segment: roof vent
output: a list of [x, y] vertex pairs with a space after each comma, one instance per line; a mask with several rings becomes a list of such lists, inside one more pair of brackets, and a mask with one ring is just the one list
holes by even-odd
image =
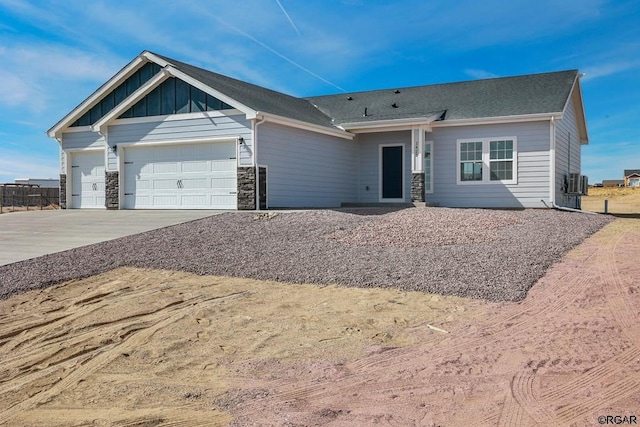
[[397, 102], [396, 104], [395, 101], [392, 105], [393, 108], [398, 108]]
[[367, 117], [368, 115], [367, 107], [365, 107], [364, 112], [364, 113], [363, 117]]
[[397, 88], [394, 92], [395, 94], [399, 94], [400, 92], [399, 88], [398, 90]]
[[352, 96], [348, 96], [347, 99], [349, 101], [353, 100], [353, 97]]

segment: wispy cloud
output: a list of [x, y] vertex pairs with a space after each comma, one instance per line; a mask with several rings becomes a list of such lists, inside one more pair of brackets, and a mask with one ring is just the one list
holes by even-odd
[[477, 69], [466, 69], [465, 68], [464, 73], [474, 79], [486, 79], [500, 77], [499, 75], [485, 70]]
[[588, 81], [616, 74], [638, 68], [640, 68], [640, 60], [631, 60], [629, 61], [624, 61], [605, 63], [585, 67], [583, 71], [586, 75], [581, 79], [584, 81]]
[[12, 182], [16, 178], [26, 177], [35, 178], [57, 178], [59, 175], [59, 168], [57, 165], [57, 158], [21, 154], [14, 151], [4, 150], [0, 148], [0, 182]]
[[275, 0], [278, 5], [287, 19], [291, 25], [292, 27], [298, 35], [299, 36], [301, 35], [300, 32], [288, 13], [283, 6], [280, 0]]
[[215, 16], [211, 16], [221, 24], [226, 26], [233, 30], [244, 37], [254, 42], [275, 55], [308, 74], [325, 83], [334, 87], [343, 92], [346, 92], [346, 90], [332, 82], [312, 71], [279, 52], [260, 40], [235, 26]]

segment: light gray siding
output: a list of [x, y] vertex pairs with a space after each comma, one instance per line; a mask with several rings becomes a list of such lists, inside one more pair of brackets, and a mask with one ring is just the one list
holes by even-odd
[[356, 146], [353, 141], [269, 123], [260, 124], [257, 130], [258, 145], [257, 164], [267, 166], [267, 193], [268, 207], [338, 207], [344, 202], [353, 202], [356, 197]]
[[[426, 195], [426, 202], [442, 206], [455, 207], [520, 208], [525, 207], [541, 208], [545, 206], [540, 200], [549, 201], [549, 170], [550, 126], [548, 121], [520, 123], [435, 128], [431, 134], [427, 134], [426, 139], [433, 141], [433, 162], [434, 176], [433, 185], [434, 193]], [[457, 175], [459, 171], [457, 156], [457, 139], [504, 137], [514, 135], [517, 139], [518, 160], [517, 165], [517, 184], [483, 183], [468, 185], [457, 185]]]
[[403, 144], [404, 148], [404, 202], [411, 202], [411, 158], [410, 154], [411, 146], [411, 136], [410, 131], [397, 131], [395, 132], [367, 133], [357, 135], [356, 140], [358, 148], [358, 187], [357, 202], [362, 203], [380, 203], [380, 146], [387, 144]]
[[556, 157], [555, 172], [555, 203], [561, 206], [574, 207], [579, 207], [579, 196], [570, 196], [566, 194], [566, 181], [568, 178], [568, 173], [581, 173], [581, 146], [574, 100], [575, 99], [573, 95], [564, 112], [562, 120], [556, 121], [555, 140], [555, 153]]
[[63, 150], [104, 147], [105, 143], [105, 138], [98, 133], [88, 130], [86, 131], [82, 131], [66, 132], [62, 134], [62, 139], [61, 146]]
[[[183, 141], [187, 142], [194, 139], [228, 137], [236, 138], [241, 136], [244, 140], [244, 144], [240, 145], [240, 165], [253, 165], [253, 146], [251, 126], [251, 122], [247, 120], [244, 115], [235, 115], [233, 116], [203, 117], [189, 117], [182, 119], [175, 119], [153, 122], [146, 121], [135, 123], [116, 123], [108, 127], [108, 141], [110, 148], [118, 144], [140, 142]], [[117, 170], [118, 166], [117, 152], [107, 149], [108, 170]]]

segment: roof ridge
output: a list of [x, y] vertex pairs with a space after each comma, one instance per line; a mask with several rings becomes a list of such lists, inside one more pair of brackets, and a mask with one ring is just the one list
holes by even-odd
[[368, 93], [384, 92], [396, 90], [407, 90], [434, 87], [458, 85], [465, 84], [476, 84], [480, 82], [485, 82], [497, 80], [520, 79], [528, 77], [542, 76], [555, 74], [568, 73], [573, 73], [577, 74], [580, 71], [577, 69], [569, 69], [564, 70], [536, 73], [532, 73], [521, 75], [516, 75], [497, 77], [478, 79], [473, 79], [442, 83], [436, 83], [424, 85], [419, 85], [394, 87], [390, 87], [379, 89], [351, 92], [321, 95], [305, 97], [305, 99], [313, 99], [325, 97], [329, 97], [342, 96], [346, 97], [350, 95], [354, 95]]

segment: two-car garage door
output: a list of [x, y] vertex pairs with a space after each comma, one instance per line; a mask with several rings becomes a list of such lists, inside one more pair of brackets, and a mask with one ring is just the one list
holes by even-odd
[[123, 150], [124, 162], [121, 174], [123, 189], [122, 207], [126, 209], [237, 209], [237, 178], [236, 143], [232, 142], [201, 143], [195, 144], [127, 147]]

